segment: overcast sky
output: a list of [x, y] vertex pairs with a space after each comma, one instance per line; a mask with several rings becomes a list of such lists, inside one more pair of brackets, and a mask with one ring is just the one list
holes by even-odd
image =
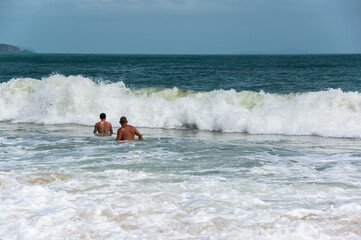
[[227, 54], [250, 53], [286, 53], [291, 52], [318, 53], [361, 53], [361, 0], [0, 0], [0, 43], [29, 47], [40, 53], [112, 53], [133, 54]]

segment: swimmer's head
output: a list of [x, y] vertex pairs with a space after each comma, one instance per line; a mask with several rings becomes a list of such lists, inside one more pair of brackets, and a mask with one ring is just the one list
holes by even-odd
[[101, 113], [100, 115], [100, 119], [106, 119], [106, 114], [105, 113]]
[[123, 124], [128, 122], [126, 117], [124, 116], [123, 115], [120, 119], [120, 124]]

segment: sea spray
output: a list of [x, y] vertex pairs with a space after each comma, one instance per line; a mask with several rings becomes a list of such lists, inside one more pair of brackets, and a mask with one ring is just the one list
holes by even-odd
[[66, 76], [55, 74], [40, 80], [28, 78], [21, 78], [13, 79], [0, 85], [0, 121], [25, 122], [48, 124], [74, 124], [91, 125], [98, 120], [99, 113], [106, 112], [109, 121], [115, 124], [121, 116], [126, 115], [131, 123], [139, 127], [172, 129], [195, 128], [202, 130], [230, 132], [244, 132], [252, 134], [315, 135], [333, 137], [361, 137], [361, 94], [357, 92], [344, 92], [339, 89], [331, 89], [315, 92], [280, 94], [248, 91], [222, 90], [199, 92], [175, 88], [151, 88], [133, 89], [126, 87], [123, 82], [109, 83], [102, 82], [96, 83], [91, 79], [81, 76]]
[[[361, 208], [361, 142], [359, 138], [360, 66], [361, 55], [186, 56], [57, 54], [9, 55], [0, 55], [0, 144], [0, 238], [7, 239], [270, 239], [315, 239], [352, 240], [361, 238], [360, 224]], [[92, 127], [104, 110], [116, 129], [121, 115], [126, 115], [130, 123], [137, 126], [144, 136], [144, 141], [117, 142], [114, 136], [103, 137], [93, 136]], [[355, 138], [309, 136], [355, 136]]]

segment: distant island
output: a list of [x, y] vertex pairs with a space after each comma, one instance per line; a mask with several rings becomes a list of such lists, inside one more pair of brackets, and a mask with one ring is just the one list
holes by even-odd
[[23, 49], [23, 50], [18, 47], [12, 45], [4, 44], [0, 44], [0, 53], [33, 53], [32, 51], [25, 49]]

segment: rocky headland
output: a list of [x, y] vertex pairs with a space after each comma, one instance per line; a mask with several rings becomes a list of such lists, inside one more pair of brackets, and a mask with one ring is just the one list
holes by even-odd
[[0, 44], [0, 53], [33, 53], [33, 52], [26, 49], [22, 50], [18, 47], [12, 45], [4, 44]]

